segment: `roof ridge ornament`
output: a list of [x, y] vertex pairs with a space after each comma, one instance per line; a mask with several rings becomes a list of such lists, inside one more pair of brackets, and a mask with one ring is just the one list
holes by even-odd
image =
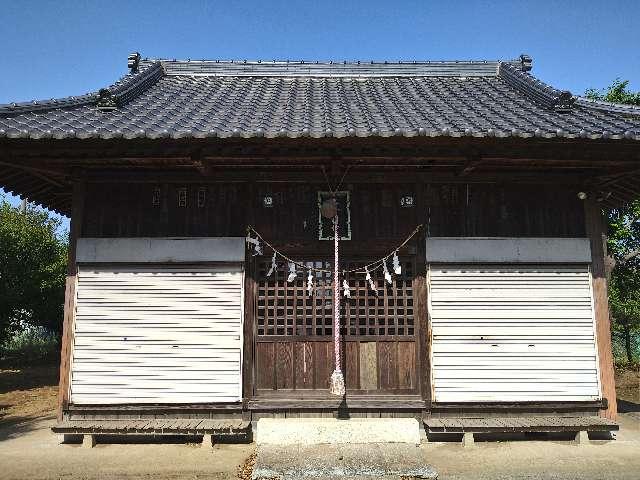
[[532, 70], [532, 57], [526, 54], [521, 54], [519, 58], [521, 63], [521, 68], [523, 72], [528, 72]]
[[553, 108], [556, 112], [565, 113], [571, 111], [576, 99], [569, 90], [562, 90], [554, 103]]
[[106, 112], [112, 111], [118, 108], [118, 99], [110, 90], [106, 88], [101, 88], [98, 93], [98, 99], [96, 103], [96, 107], [100, 110]]
[[138, 72], [141, 56], [139, 52], [133, 52], [127, 56], [127, 66], [129, 69], [131, 74], [133, 74], [138, 73]]

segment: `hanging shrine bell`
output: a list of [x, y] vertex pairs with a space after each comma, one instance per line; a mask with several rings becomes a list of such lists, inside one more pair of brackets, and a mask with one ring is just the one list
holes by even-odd
[[334, 273], [333, 277], [334, 289], [334, 339], [335, 369], [330, 378], [330, 393], [334, 395], [341, 396], [345, 395], [345, 384], [343, 374], [341, 370], [340, 353], [340, 308], [339, 285], [339, 252], [338, 211], [336, 198], [334, 197], [324, 201], [321, 206], [321, 213], [324, 218], [333, 219], [334, 235]]

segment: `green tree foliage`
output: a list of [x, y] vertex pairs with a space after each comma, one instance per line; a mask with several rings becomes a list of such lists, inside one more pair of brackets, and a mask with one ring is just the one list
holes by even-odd
[[[640, 199], [636, 199], [628, 205], [608, 212], [608, 249], [615, 262], [609, 284], [609, 296], [612, 320], [612, 333], [615, 339], [619, 339], [622, 343], [627, 361], [631, 362], [637, 359], [639, 345], [637, 343], [640, 336]], [[594, 89], [587, 90], [586, 96], [592, 99], [640, 106], [640, 92], [632, 92], [628, 90], [629, 82], [617, 79], [607, 89], [598, 91]]]
[[23, 212], [0, 197], [0, 346], [4, 344], [9, 335], [28, 326], [43, 327], [52, 332], [60, 332], [63, 314], [64, 294], [67, 254], [67, 235], [59, 235], [60, 222], [44, 210], [30, 206]]
[[608, 213], [609, 227], [608, 249], [615, 262], [615, 266], [612, 272], [609, 284], [609, 296], [612, 320], [612, 335], [621, 341], [627, 361], [632, 362], [636, 359], [639, 346], [637, 341], [640, 336], [640, 200], [636, 200], [629, 205], [623, 208], [613, 210]]
[[625, 80], [616, 79], [607, 89], [603, 90], [589, 89], [585, 92], [585, 96], [590, 99], [632, 105], [640, 105], [640, 92], [632, 92], [627, 89], [629, 81]]

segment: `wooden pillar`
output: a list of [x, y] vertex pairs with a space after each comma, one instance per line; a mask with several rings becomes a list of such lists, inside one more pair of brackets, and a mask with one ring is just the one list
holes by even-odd
[[606, 231], [604, 219], [602, 214], [601, 205], [592, 198], [588, 198], [585, 202], [585, 210], [586, 232], [590, 242], [592, 263], [591, 267], [597, 349], [599, 362], [600, 379], [603, 397], [608, 400], [608, 408], [600, 412], [603, 417], [613, 420], [617, 417], [617, 407], [612, 350], [606, 274], [605, 266], [606, 248]]
[[72, 202], [72, 210], [70, 222], [67, 274], [66, 281], [64, 311], [61, 348], [61, 355], [57, 415], [58, 421], [62, 421], [64, 412], [67, 408], [69, 403], [71, 366], [76, 296], [77, 273], [76, 254], [77, 240], [80, 236], [83, 219], [85, 188], [85, 180], [75, 180], [73, 185]]
[[[242, 361], [243, 381], [243, 399], [245, 403], [253, 397], [255, 380], [254, 367], [255, 316], [256, 307], [255, 302], [257, 291], [255, 276], [255, 259], [247, 250], [245, 255], [244, 304], [243, 333], [243, 357]], [[254, 213], [255, 205], [255, 184], [252, 180], [247, 187], [247, 194], [249, 199], [246, 205], [246, 213], [245, 217], [248, 224], [253, 226], [255, 217]]]
[[417, 376], [421, 394], [427, 410], [431, 410], [431, 375], [430, 352], [430, 341], [431, 337], [428, 307], [428, 291], [426, 269], [426, 220], [425, 185], [417, 183], [415, 187], [416, 195], [416, 223], [424, 223], [423, 227], [415, 237], [416, 247], [416, 254], [415, 261], [416, 265], [412, 287], [414, 300], [414, 314], [417, 327], [418, 339], [417, 358]]

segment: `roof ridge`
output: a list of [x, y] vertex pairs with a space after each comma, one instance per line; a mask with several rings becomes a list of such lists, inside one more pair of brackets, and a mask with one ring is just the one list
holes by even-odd
[[121, 77], [113, 84], [105, 88], [77, 96], [72, 96], [47, 100], [35, 100], [24, 102], [4, 104], [0, 104], [0, 116], [34, 112], [96, 104], [105, 94], [111, 97], [120, 105], [125, 104], [155, 83], [164, 73], [162, 62], [144, 62], [141, 69], [131, 72]]
[[289, 65], [299, 64], [312, 65], [362, 65], [369, 64], [382, 65], [445, 64], [497, 64], [501, 62], [522, 64], [522, 58], [504, 60], [500, 59], [496, 60], [489, 60], [485, 59], [479, 60], [400, 60], [393, 61], [385, 60], [311, 60], [273, 59], [269, 60], [261, 59], [252, 60], [242, 59], [187, 59], [151, 58], [145, 57], [141, 62], [155, 62], [178, 63], [194, 64], [203, 63], [228, 64], [266, 64]]
[[569, 90], [559, 90], [549, 85], [528, 73], [523, 69], [519, 70], [509, 63], [500, 63], [498, 67], [498, 75], [504, 79], [508, 84], [524, 93], [545, 107], [553, 110], [557, 112], [566, 112], [570, 111], [576, 99]]
[[633, 105], [609, 102], [600, 100], [591, 99], [581, 96], [575, 96], [575, 104], [587, 108], [612, 113], [618, 113], [627, 114], [635, 116], [640, 116], [640, 105]]
[[[168, 75], [211, 76], [262, 76], [285, 77], [361, 77], [426, 76], [496, 76], [500, 61], [416, 61], [350, 61], [295, 61], [285, 60], [257, 61], [240, 60], [177, 60], [158, 59], [163, 65]], [[521, 58], [502, 62], [523, 67]]]

